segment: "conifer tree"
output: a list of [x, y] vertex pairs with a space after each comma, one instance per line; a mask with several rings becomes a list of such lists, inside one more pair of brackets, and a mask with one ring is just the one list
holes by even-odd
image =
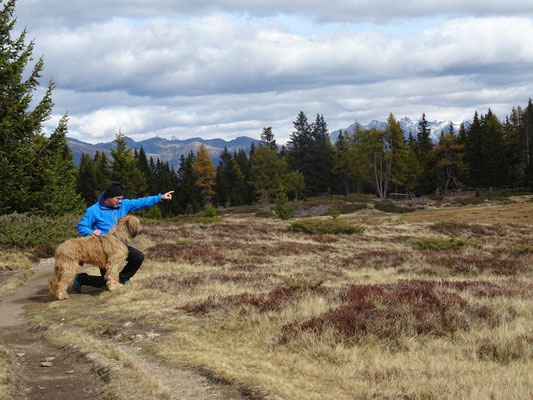
[[533, 103], [531, 98], [530, 98], [524, 114], [524, 123], [523, 121], [524, 129], [523, 127], [524, 135], [523, 143], [524, 151], [523, 162], [525, 174], [524, 184], [531, 190], [533, 190]]
[[133, 155], [132, 150], [127, 148], [125, 137], [121, 132], [118, 132], [115, 139], [116, 149], [111, 149], [112, 161], [112, 172], [111, 177], [113, 181], [120, 182], [124, 187], [124, 196], [133, 198], [145, 196], [146, 191], [146, 181], [142, 173], [137, 167], [137, 163]]
[[94, 160], [86, 153], [82, 154], [78, 171], [76, 189], [84, 201], [87, 206], [94, 204], [96, 201], [99, 193], [97, 190], [97, 183], [96, 166]]
[[489, 109], [487, 114], [483, 120], [483, 138], [481, 151], [484, 167], [482, 186], [503, 186], [507, 183], [508, 174], [507, 163], [505, 153], [503, 134], [503, 126], [495, 115]]
[[[0, 94], [0, 168], [0, 213], [33, 211], [42, 212], [66, 212], [75, 208], [73, 204], [66, 202], [61, 193], [74, 191], [75, 182], [70, 179], [70, 161], [62, 146], [61, 136], [66, 130], [66, 118], [62, 119], [55, 132], [55, 138], [46, 138], [42, 133], [42, 123], [51, 116], [53, 104], [51, 96], [54, 82], [50, 82], [41, 100], [35, 102], [32, 95], [38, 87], [44, 64], [42, 57], [31, 67], [32, 55], [34, 47], [33, 40], [26, 44], [26, 28], [16, 38], [12, 35], [16, 20], [13, 16], [16, 0], [10, 0], [3, 4], [0, 14]], [[59, 160], [49, 153], [52, 148], [57, 150], [64, 159], [66, 176], [64, 182], [56, 181], [61, 186], [54, 195], [58, 201], [57, 208], [48, 203], [39, 203], [50, 188], [35, 186], [36, 182], [50, 183], [58, 178], [54, 176], [47, 176], [60, 170], [62, 166], [50, 164]], [[63, 185], [73, 185], [67, 188]], [[66, 208], [60, 210], [61, 205]]]
[[419, 122], [417, 133], [417, 155], [419, 163], [421, 167], [421, 173], [417, 190], [418, 194], [425, 194], [432, 193], [436, 187], [435, 183], [436, 167], [431, 151], [432, 151], [433, 145], [430, 135], [430, 128], [424, 112], [421, 119]]
[[266, 146], [258, 146], [251, 158], [252, 167], [251, 172], [252, 183], [253, 183], [263, 203], [268, 203], [271, 199], [279, 190], [284, 190], [283, 185], [285, 176], [288, 172], [288, 164], [286, 159], [279, 158], [277, 152]]
[[478, 187], [483, 186], [484, 180], [484, 160], [481, 152], [483, 141], [483, 127], [477, 111], [476, 110], [472, 123], [467, 131], [464, 146], [464, 159], [468, 169], [468, 182], [471, 186]]
[[108, 157], [105, 152], [99, 152], [97, 151], [95, 155], [93, 160], [95, 165], [95, 169], [96, 179], [95, 189], [98, 195], [104, 191], [108, 186], [111, 182], [111, 163]]
[[251, 162], [250, 158], [255, 152], [251, 152], [249, 157], [243, 149], [239, 149], [238, 152], [234, 153], [233, 157], [238, 167], [242, 174], [244, 183], [243, 186], [244, 195], [243, 198], [243, 204], [252, 204], [255, 200], [255, 189], [251, 181]]
[[317, 114], [316, 121], [311, 125], [307, 122], [307, 118], [303, 112], [300, 112], [293, 124], [295, 129], [291, 135], [288, 145], [288, 155], [289, 165], [291, 169], [301, 172], [305, 176], [307, 194], [314, 195], [330, 191], [331, 187], [333, 165], [334, 163], [334, 150], [329, 138], [327, 125], [322, 115]]
[[[172, 189], [160, 189], [156, 183], [156, 179], [153, 175], [153, 171], [150, 167], [150, 165], [144, 149], [142, 146], [139, 151], [139, 152], [135, 151], [135, 156], [137, 167], [142, 173], [145, 179], [146, 183], [146, 192], [149, 194], [159, 193], [159, 190], [164, 190], [162, 193]], [[162, 204], [167, 204], [166, 202]]]
[[176, 202], [179, 208], [179, 212], [184, 213], [188, 210], [192, 212], [196, 212], [200, 210], [201, 197], [198, 189], [195, 184], [196, 178], [194, 174], [193, 165], [195, 157], [192, 151], [186, 156], [182, 155], [181, 154], [179, 167], [177, 173], [178, 187], [179, 189], [176, 193]]
[[215, 186], [216, 198], [218, 203], [225, 206], [226, 205], [234, 206], [244, 204], [246, 195], [245, 191], [243, 174], [241, 172], [237, 163], [226, 148], [228, 147], [224, 147], [217, 169]]
[[195, 177], [195, 185], [199, 188], [204, 206], [209, 203], [214, 194], [213, 188], [215, 183], [216, 170], [205, 146], [201, 145], [193, 164], [193, 169]]
[[441, 136], [438, 145], [434, 147], [433, 152], [438, 166], [443, 176], [443, 183], [441, 189], [445, 194], [451, 186], [458, 187], [460, 182], [459, 180], [463, 170], [463, 148], [464, 146], [459, 143], [457, 137], [453, 136], [453, 129], [451, 133], [447, 133]]
[[34, 188], [31, 198], [27, 199], [27, 204], [31, 205], [31, 211], [46, 215], [61, 215], [67, 213], [81, 212], [84, 206], [82, 199], [76, 192], [76, 185], [77, 171], [70, 151], [67, 145], [66, 137], [68, 120], [65, 115], [59, 122], [58, 126], [47, 140], [42, 136], [37, 136], [43, 147], [39, 151], [39, 155], [35, 160], [32, 166], [38, 173], [31, 174], [30, 187]]
[[350, 134], [346, 131], [345, 133], [341, 130], [335, 143], [335, 152], [334, 165], [333, 169], [335, 174], [335, 178], [337, 185], [338, 192], [348, 195], [352, 190], [351, 185], [352, 182], [349, 170], [350, 160], [350, 148], [348, 140]]
[[262, 145], [268, 147], [273, 150], [277, 152], [278, 150], [276, 142], [274, 138], [274, 135], [272, 131], [272, 127], [266, 127], [268, 128], [264, 128], [261, 134], [261, 140], [260, 145]]

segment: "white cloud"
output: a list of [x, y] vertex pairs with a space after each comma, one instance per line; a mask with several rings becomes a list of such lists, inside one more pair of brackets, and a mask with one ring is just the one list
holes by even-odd
[[245, 24], [235, 25], [233, 21], [222, 18], [207, 17], [196, 20], [187, 28], [175, 27], [171, 22], [159, 21], [136, 27], [127, 26], [116, 22], [76, 29], [44, 33], [38, 48], [46, 55], [48, 71], [60, 86], [72, 89], [89, 91], [108, 90], [124, 90], [132, 94], [153, 97], [221, 93], [249, 93], [342, 84], [357, 84], [401, 77], [408, 78], [424, 75], [471, 74], [483, 73], [484, 69], [505, 65], [506, 75], [533, 62], [533, 43], [523, 39], [533, 35], [533, 21], [522, 18], [490, 18], [481, 20], [469, 18], [451, 21], [423, 32], [420, 36], [396, 39], [369, 32], [360, 33], [347, 31], [308, 38], [304, 38], [262, 25]]
[[[279, 0], [269, 2], [229, 0], [216, 2], [181, 1], [179, 9], [174, 1], [93, 1], [89, 10], [86, 2], [74, 1], [54, 5], [57, 0], [19, 0], [18, 9], [23, 9], [22, 20], [29, 27], [29, 36], [36, 39], [36, 55], [45, 54], [44, 82], [53, 77], [57, 86], [54, 95], [56, 114], [70, 113], [70, 134], [80, 139], [91, 141], [112, 140], [118, 129], [138, 139], [155, 135], [185, 137], [195, 136], [232, 138], [243, 135], [258, 137], [263, 127], [272, 126], [279, 142], [284, 142], [289, 137], [296, 114], [302, 109], [312, 121], [316, 113], [323, 113], [331, 130], [345, 127], [357, 120], [386, 119], [388, 112], [417, 119], [424, 111], [429, 118], [470, 119], [475, 109], [484, 113], [489, 106], [501, 117], [514, 106], [525, 103], [533, 91], [533, 43], [527, 39], [533, 35], [532, 1], [489, 2], [485, 1], [409, 1], [405, 2], [375, 1], [332, 1], [325, 4], [317, 0], [288, 2]], [[461, 16], [406, 34], [396, 32], [392, 23], [387, 29], [375, 29], [378, 23], [439, 15]], [[303, 35], [287, 24], [286, 14], [311, 21], [366, 21], [363, 25], [338, 23]], [[54, 119], [45, 125], [53, 130]]]
[[23, 20], [33, 20], [35, 26], [51, 26], [59, 24], [74, 26], [90, 21], [99, 22], [116, 18], [141, 19], [156, 17], [163, 15], [173, 17], [187, 17], [218, 13], [227, 13], [259, 17], [275, 17], [281, 15], [293, 15], [323, 22], [365, 22], [384, 23], [392, 21], [439, 16], [457, 17], [462, 16], [527, 15], [533, 14], [533, 3], [529, 0], [508, 0], [504, 2], [495, 0], [407, 0], [401, 1], [379, 0], [331, 0], [326, 3], [320, 0], [271, 0], [267, 2], [262, 0], [182, 0], [178, 2], [170, 0], [92, 0], [89, 5], [85, 0], [71, 0], [67, 2], [60, 0], [19, 0], [18, 9]]

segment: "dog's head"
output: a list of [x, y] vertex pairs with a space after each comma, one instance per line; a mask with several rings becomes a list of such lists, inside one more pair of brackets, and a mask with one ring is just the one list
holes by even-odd
[[131, 238], [133, 238], [137, 236], [137, 235], [141, 233], [141, 224], [139, 218], [138, 218], [134, 216], [129, 215], [122, 217], [119, 221], [119, 223], [124, 223], [125, 227]]
[[139, 218], [134, 216], [128, 215], [120, 218], [117, 224], [113, 227], [109, 233], [119, 238], [124, 241], [128, 241], [138, 235], [141, 231], [141, 224]]

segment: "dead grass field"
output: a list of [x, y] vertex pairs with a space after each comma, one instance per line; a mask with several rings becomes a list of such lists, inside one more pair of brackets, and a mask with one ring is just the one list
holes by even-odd
[[[288, 222], [240, 216], [225, 217], [221, 222], [206, 225], [161, 223], [147, 225], [135, 244], [146, 252], [145, 264], [129, 285], [117, 292], [99, 291], [73, 296], [67, 301], [51, 301], [33, 315], [37, 321], [58, 325], [53, 340], [62, 345], [61, 333], [72, 327], [109, 345], [137, 347], [164, 363], [188, 365], [213, 378], [235, 385], [250, 397], [276, 399], [532, 399], [533, 392], [533, 202], [520, 200], [509, 204], [426, 209], [399, 216], [366, 209], [340, 217], [366, 227], [364, 233], [349, 235], [313, 235], [291, 232]], [[156, 384], [151, 396], [158, 396]]]

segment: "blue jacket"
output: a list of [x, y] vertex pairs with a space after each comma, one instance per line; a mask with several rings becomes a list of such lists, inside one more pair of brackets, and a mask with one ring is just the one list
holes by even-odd
[[113, 208], [106, 205], [104, 201], [102, 193], [95, 204], [89, 207], [77, 226], [78, 232], [83, 236], [90, 236], [96, 230], [100, 230], [103, 234], [107, 234], [112, 227], [116, 224], [121, 217], [126, 215], [131, 212], [147, 208], [162, 202], [161, 194], [137, 199], [123, 199], [118, 208]]

